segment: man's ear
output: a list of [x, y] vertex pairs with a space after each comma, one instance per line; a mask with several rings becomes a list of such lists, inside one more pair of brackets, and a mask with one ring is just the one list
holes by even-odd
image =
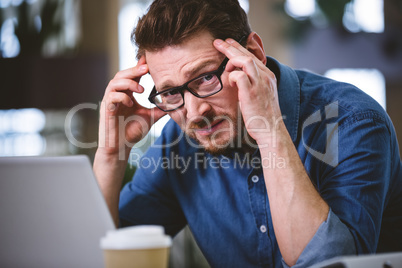
[[262, 39], [260, 37], [256, 32], [251, 32], [247, 39], [247, 50], [254, 54], [255, 56], [265, 64], [267, 63], [265, 51], [263, 45]]

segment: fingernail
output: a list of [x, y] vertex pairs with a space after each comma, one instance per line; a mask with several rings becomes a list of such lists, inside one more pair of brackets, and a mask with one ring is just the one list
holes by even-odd
[[229, 38], [225, 40], [227, 41], [226, 42], [230, 44], [233, 44], [235, 41], [233, 39]]
[[115, 111], [116, 107], [116, 105], [112, 103], [113, 104], [109, 104], [108, 108], [110, 112], [111, 110], [111, 112]]
[[223, 43], [223, 40], [219, 39], [216, 39], [215, 42], [218, 46], [219, 45]]
[[145, 65], [141, 65], [139, 68], [139, 71], [144, 72], [145, 72], [147, 67]]

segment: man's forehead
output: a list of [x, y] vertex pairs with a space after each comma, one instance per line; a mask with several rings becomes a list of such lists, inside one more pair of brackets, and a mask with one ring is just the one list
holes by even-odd
[[150, 74], [151, 74], [157, 88], [161, 90], [171, 87], [180, 85], [189, 80], [205, 72], [212, 71], [215, 67], [216, 69], [224, 56], [211, 45], [210, 47], [201, 48], [192, 50], [188, 48], [181, 49], [176, 47], [174, 48], [166, 48], [160, 51], [154, 52], [146, 52], [146, 60], [148, 64]]
[[206, 54], [213, 53], [219, 53], [212, 44], [214, 39], [209, 32], [202, 32], [197, 35], [193, 35], [193, 36], [185, 40], [179, 44], [168, 46], [155, 50], [147, 51], [146, 49], [144, 52], [146, 59], [150, 58], [150, 56], [157, 59], [157, 61], [162, 61], [167, 60], [166, 64], [170, 61], [174, 63], [178, 63], [188, 58], [192, 58], [193, 60], [198, 57], [201, 58]]
[[179, 75], [183, 80], [179, 83], [174, 81], [170, 79], [166, 75], [167, 79], [166, 80], [162, 79], [162, 83], [159, 85], [157, 85], [158, 90], [163, 90], [169, 88], [175, 87], [181, 85], [189, 80], [190, 80], [204, 73], [211, 71], [216, 68], [217, 68], [218, 64], [218, 62], [216, 58], [208, 60], [206, 60], [199, 63], [198, 63], [190, 68], [189, 69], [183, 68], [183, 70]]

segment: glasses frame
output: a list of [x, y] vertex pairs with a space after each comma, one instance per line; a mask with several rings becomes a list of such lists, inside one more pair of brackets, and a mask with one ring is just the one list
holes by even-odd
[[[185, 102], [184, 97], [184, 91], [187, 90], [193, 95], [198, 98], [205, 98], [213, 95], [218, 93], [219, 92], [223, 89], [223, 84], [221, 78], [222, 75], [225, 69], [226, 65], [229, 60], [226, 56], [223, 61], [216, 70], [202, 74], [180, 86], [167, 89], [160, 92], [156, 92], [156, 87], [154, 86], [148, 98], [148, 100], [161, 110], [165, 112], [168, 112], [176, 110], [184, 106]], [[213, 93], [203, 96], [201, 96], [192, 90], [188, 87], [188, 84], [204, 76], [211, 75], [211, 74], [216, 75], [221, 85], [219, 90]], [[173, 91], [174, 90], [178, 90], [181, 95], [183, 102], [182, 104], [177, 107], [173, 109], [163, 109], [158, 106], [154, 101], [155, 97], [163, 93], [165, 93], [169, 91]], [[245, 35], [239, 39], [238, 43], [240, 43], [240, 44], [245, 40], [247, 36]]]
[[[229, 59], [226, 56], [225, 58], [218, 68], [215, 70], [210, 72], [204, 73], [190, 80], [184, 84], [180, 86], [167, 89], [160, 92], [156, 92], [156, 87], [154, 86], [148, 98], [149, 101], [154, 104], [160, 109], [165, 112], [168, 112], [176, 110], [180, 108], [185, 105], [184, 96], [184, 91], [187, 90], [193, 95], [198, 98], [205, 98], [213, 95], [218, 93], [219, 92], [223, 89], [223, 84], [221, 79], [221, 75], [222, 75], [225, 69], [227, 63]], [[210, 94], [204, 95], [202, 96], [193, 91], [192, 89], [188, 87], [188, 84], [207, 75], [216, 75], [220, 83], [220, 89], [217, 91]], [[173, 90], [177, 90], [181, 95], [183, 102], [182, 104], [177, 107], [173, 109], [163, 109], [156, 104], [154, 100], [156, 96]]]

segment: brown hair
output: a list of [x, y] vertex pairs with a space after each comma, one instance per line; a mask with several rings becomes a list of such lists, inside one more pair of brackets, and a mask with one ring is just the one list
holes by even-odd
[[143, 17], [139, 19], [137, 26], [133, 31], [131, 35], [132, 42], [136, 44], [138, 48], [137, 58], [140, 58], [147, 51], [156, 51], [168, 46], [179, 45], [184, 41], [205, 30], [211, 33], [212, 37], [222, 39], [231, 38], [238, 40], [243, 36], [247, 36], [252, 32], [246, 14], [239, 4], [237, 0], [155, 0], [151, 5], [147, 13]]

